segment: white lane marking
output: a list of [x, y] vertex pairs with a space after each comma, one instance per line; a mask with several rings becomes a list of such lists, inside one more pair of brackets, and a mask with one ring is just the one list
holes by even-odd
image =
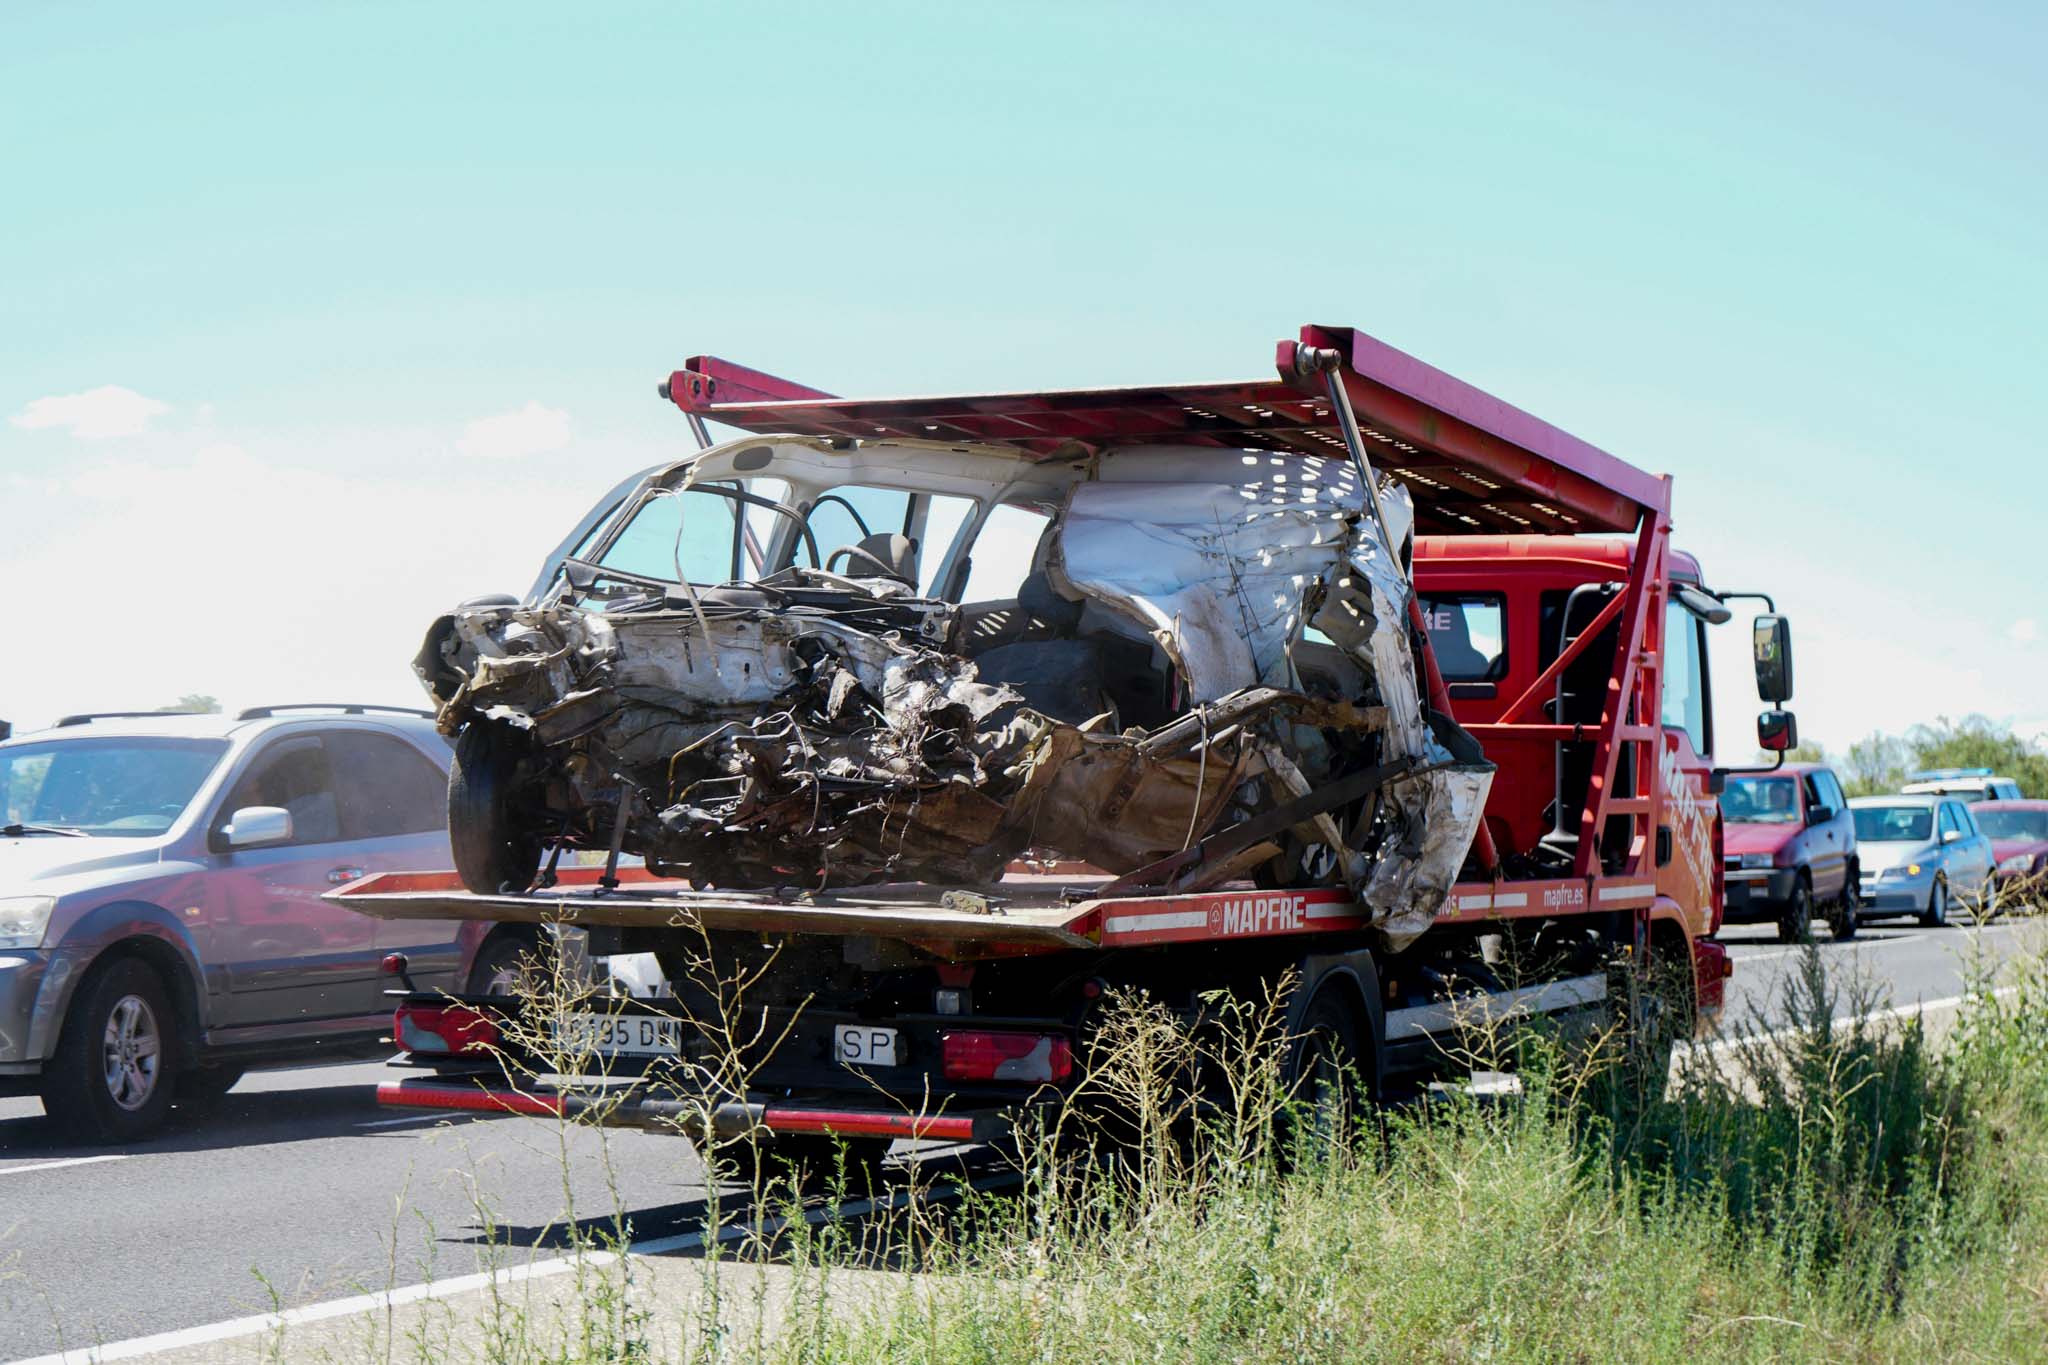
[[22, 1174], [123, 1160], [132, 1154], [120, 1153], [49, 1161], [25, 1165], [0, 1167], [0, 1175]]
[[[1875, 1010], [1861, 1015], [1840, 1016], [1830, 1021], [1833, 1027], [1844, 1028], [1859, 1022], [1872, 1022], [1958, 1008], [1971, 999], [1971, 995], [1956, 995]], [[1767, 1043], [1795, 1036], [1802, 1032], [1802, 1028], [1792, 1027], [1761, 1033], [1743, 1034], [1706, 1043], [1693, 1042], [1693, 1048], [1711, 1053], [1719, 1053], [1736, 1050], [1746, 1045]], [[1992, 998], [2007, 998], [2017, 993], [2017, 986], [1995, 988], [1990, 994]]]
[[1185, 911], [1117, 916], [1109, 917], [1104, 924], [1105, 933], [1114, 934], [1152, 930], [1163, 930], [1207, 927], [1208, 919], [1207, 911]]
[[[596, 1251], [344, 1298], [337, 1300], [15, 1361], [12, 1365], [96, 1365], [276, 1331], [286, 1328], [447, 1297], [474, 1290], [553, 1277], [583, 1266], [606, 1266], [620, 1259], [619, 1253]], [[802, 1220], [814, 1225], [834, 1216], [858, 1216], [877, 1209], [898, 1207], [914, 1196], [912, 1191], [898, 1191], [884, 1201], [866, 1200], [808, 1211]], [[630, 1243], [626, 1255], [653, 1255], [703, 1246], [705, 1235], [701, 1231]], [[770, 1235], [792, 1224], [791, 1218], [778, 1218], [720, 1229], [721, 1242], [756, 1235]], [[1007, 1173], [969, 1184], [979, 1192], [1022, 1182], [1020, 1174]], [[951, 1197], [951, 1189], [923, 1190], [926, 1199]]]
[[[1871, 950], [1923, 940], [1928, 935], [1917, 933], [1910, 933], [1894, 938], [1880, 938], [1852, 940], [1845, 943], [1837, 939], [1836, 946], [1852, 951]], [[1737, 956], [1733, 958], [1738, 966], [1767, 961], [1802, 954], [1806, 949], [1797, 946]]]
[[361, 1129], [375, 1129], [410, 1124], [444, 1121], [467, 1116], [468, 1111], [447, 1111], [441, 1112], [405, 1116], [358, 1123], [352, 1126]]

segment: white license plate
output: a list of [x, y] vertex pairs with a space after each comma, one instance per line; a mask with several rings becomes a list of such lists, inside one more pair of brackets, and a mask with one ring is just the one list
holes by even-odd
[[841, 1063], [851, 1066], [894, 1066], [898, 1064], [898, 1030], [861, 1025], [842, 1025], [835, 1028], [836, 1056]]
[[681, 1020], [669, 1017], [628, 1014], [579, 1013], [567, 1016], [556, 1025], [556, 1038], [564, 1050], [573, 1053], [586, 1051], [599, 1056], [649, 1056], [675, 1054], [681, 1051]]

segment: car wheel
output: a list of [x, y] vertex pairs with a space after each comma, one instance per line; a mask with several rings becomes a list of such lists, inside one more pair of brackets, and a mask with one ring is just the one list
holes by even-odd
[[1325, 1151], [1346, 1140], [1350, 1130], [1364, 1112], [1368, 1099], [1356, 1012], [1338, 982], [1320, 988], [1303, 1016], [1299, 1032], [1281, 1075], [1290, 1101], [1280, 1149], [1283, 1160], [1291, 1160], [1315, 1151]]
[[531, 887], [540, 866], [542, 848], [522, 786], [520, 765], [530, 746], [521, 732], [502, 724], [477, 720], [465, 726], [456, 739], [448, 789], [449, 838], [457, 870], [467, 890], [479, 894], [520, 893]]
[[1836, 940], [1849, 940], [1856, 936], [1859, 926], [1859, 872], [1853, 864], [1847, 869], [1847, 875], [1842, 891], [1836, 900], [1831, 918], [1831, 924]]
[[91, 1143], [134, 1142], [162, 1126], [172, 1104], [177, 1053], [176, 1020], [164, 982], [149, 965], [135, 958], [122, 958], [88, 981], [71, 1008], [43, 1081], [42, 1096], [47, 1114], [74, 1140]]
[[1920, 923], [1927, 927], [1944, 927], [1948, 924], [1949, 902], [1948, 889], [1945, 881], [1937, 877], [1930, 891], [1928, 907], [1920, 916]]
[[1812, 904], [1811, 888], [1803, 870], [1795, 879], [1792, 894], [1778, 917], [1778, 936], [1781, 943], [1800, 943], [1806, 941], [1811, 932]]

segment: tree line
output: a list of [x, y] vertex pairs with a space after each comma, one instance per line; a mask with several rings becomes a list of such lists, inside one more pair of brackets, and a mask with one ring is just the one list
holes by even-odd
[[1913, 726], [1902, 735], [1873, 734], [1851, 744], [1843, 755], [1830, 754], [1820, 743], [1803, 744], [1787, 756], [1796, 761], [1829, 762], [1851, 797], [1896, 792], [1913, 772], [1941, 768], [1987, 768], [1997, 775], [2014, 779], [2028, 798], [2048, 798], [2048, 746], [2022, 737], [1981, 715], [1972, 714], [1957, 722], [1942, 716], [1932, 723]]

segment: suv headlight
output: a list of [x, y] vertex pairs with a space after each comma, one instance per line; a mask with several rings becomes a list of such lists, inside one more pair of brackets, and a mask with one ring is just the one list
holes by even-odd
[[1740, 867], [1744, 870], [1767, 870], [1773, 866], [1774, 855], [1770, 853], [1745, 853], [1740, 856]]
[[0, 949], [32, 949], [41, 947], [56, 901], [55, 897], [0, 897]]

